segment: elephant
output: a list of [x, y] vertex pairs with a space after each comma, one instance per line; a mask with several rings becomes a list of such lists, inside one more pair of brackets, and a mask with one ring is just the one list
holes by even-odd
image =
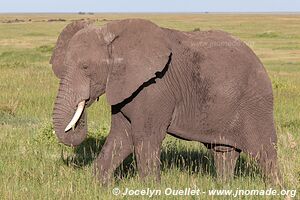
[[217, 30], [186, 32], [160, 27], [149, 20], [139, 19], [126, 19], [109, 22], [100, 27], [88, 21], [75, 21], [65, 27], [59, 36], [50, 61], [54, 74], [60, 79], [59, 88], [53, 111], [53, 127], [60, 143], [75, 147], [82, 143], [87, 135], [87, 126], [86, 109], [105, 92], [107, 101], [111, 108], [111, 128], [102, 149], [94, 163], [95, 175], [102, 185], [109, 183], [112, 179], [114, 171], [130, 154], [134, 153], [137, 165], [138, 175], [141, 180], [152, 179], [160, 182], [160, 154], [163, 141], [167, 134], [189, 141], [198, 141], [203, 144], [212, 152], [217, 176], [226, 180], [232, 178], [237, 159], [241, 152], [248, 154], [258, 162], [265, 177], [272, 181], [280, 180], [277, 158], [277, 139], [273, 114], [273, 98], [272, 85], [264, 66], [256, 55], [245, 43], [226, 32]]

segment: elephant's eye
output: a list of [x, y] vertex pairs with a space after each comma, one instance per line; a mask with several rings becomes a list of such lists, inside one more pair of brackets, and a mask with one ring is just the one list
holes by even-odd
[[88, 67], [88, 65], [87, 64], [83, 64], [83, 69], [87, 69]]
[[85, 75], [88, 76], [89, 76], [89, 72], [88, 68], [89, 70], [89, 66], [86, 62], [85, 64], [82, 64], [82, 69]]

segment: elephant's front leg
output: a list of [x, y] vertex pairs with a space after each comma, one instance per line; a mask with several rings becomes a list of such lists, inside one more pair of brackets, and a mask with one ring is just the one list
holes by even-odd
[[170, 124], [175, 104], [175, 101], [169, 89], [163, 80], [158, 80], [155, 84], [143, 89], [131, 104], [124, 108], [124, 111], [131, 120], [131, 126], [133, 142], [139, 176], [143, 180], [155, 179], [160, 182], [160, 157], [162, 142], [166, 135], [167, 128]]
[[131, 126], [128, 120], [124, 117], [122, 113], [112, 114], [111, 130], [99, 155], [95, 162], [95, 173], [103, 185], [106, 185], [110, 180], [112, 176], [114, 171], [129, 154], [133, 152], [133, 146], [131, 132]]
[[154, 135], [150, 136], [146, 136], [141, 133], [135, 132], [137, 136], [134, 140], [135, 152], [136, 157], [139, 176], [143, 181], [147, 178], [151, 179], [151, 180], [155, 179], [156, 181], [160, 181], [160, 155], [162, 142], [161, 138]]
[[148, 112], [148, 115], [144, 115], [137, 118], [132, 122], [132, 130], [134, 149], [136, 157], [137, 164], [139, 176], [142, 180], [153, 180], [160, 181], [160, 164], [161, 166], [160, 158], [162, 142], [166, 135], [166, 130], [169, 122], [167, 116], [166, 118], [159, 115], [163, 113], [161, 113], [154, 115]]

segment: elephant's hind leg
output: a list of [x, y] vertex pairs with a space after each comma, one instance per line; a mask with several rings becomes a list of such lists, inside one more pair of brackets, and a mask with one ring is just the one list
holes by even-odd
[[277, 152], [275, 147], [274, 144], [270, 143], [269, 143], [262, 145], [258, 153], [253, 155], [253, 156], [258, 162], [261, 167], [263, 173], [267, 183], [271, 183], [273, 185], [279, 185], [279, 187], [282, 183], [282, 179], [278, 166], [277, 156]]
[[260, 115], [245, 115], [243, 126], [243, 130], [242, 131], [246, 137], [245, 139], [247, 142], [244, 151], [253, 157], [257, 161], [260, 166], [264, 176], [268, 182], [270, 182], [275, 185], [281, 185], [281, 177], [278, 166], [277, 159], [277, 153], [276, 146], [277, 140], [273, 117], [271, 112], [267, 112]]
[[213, 146], [211, 149], [214, 159], [215, 166], [216, 170], [217, 178], [223, 181], [227, 181], [231, 179], [233, 177], [234, 173], [234, 171], [237, 159], [239, 156], [240, 152], [235, 149], [235, 148], [229, 146], [215, 145], [217, 146]]

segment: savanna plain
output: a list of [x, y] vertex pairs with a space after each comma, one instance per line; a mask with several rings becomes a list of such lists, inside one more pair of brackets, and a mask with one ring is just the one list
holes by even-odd
[[[89, 135], [83, 144], [76, 148], [65, 147], [58, 142], [53, 132], [51, 114], [59, 82], [53, 73], [49, 60], [57, 38], [61, 30], [73, 20], [85, 18], [93, 19], [99, 27], [111, 20], [129, 18], [142, 18], [151, 20], [161, 26], [185, 31], [189, 31], [217, 29], [226, 31], [239, 38], [248, 44], [263, 62], [272, 81], [275, 102], [274, 111], [278, 140], [278, 156], [285, 189], [300, 190], [300, 14], [155, 14], [82, 14], [0, 14], [0, 155], [0, 199], [144, 199], [148, 196], [116, 196], [112, 195], [112, 188], [117, 187], [123, 192], [126, 188], [133, 189], [164, 189], [170, 187], [174, 189], [199, 188], [202, 192], [211, 189], [266, 189], [270, 187], [264, 183], [261, 172], [255, 162], [242, 153], [237, 163], [234, 179], [226, 183], [222, 183], [216, 180], [214, 167], [211, 155], [202, 144], [195, 142], [190, 142], [179, 140], [169, 136], [164, 140], [161, 158], [162, 172], [162, 178], [161, 183], [139, 181], [137, 174], [134, 156], [130, 156], [116, 171], [114, 183], [107, 187], [101, 187], [93, 177], [93, 161], [101, 149], [110, 128], [110, 109], [104, 96], [88, 109], [88, 123]], [[283, 199], [284, 196], [212, 196], [205, 194], [198, 196], [154, 196], [153, 199]], [[294, 199], [300, 198], [298, 193]]]

